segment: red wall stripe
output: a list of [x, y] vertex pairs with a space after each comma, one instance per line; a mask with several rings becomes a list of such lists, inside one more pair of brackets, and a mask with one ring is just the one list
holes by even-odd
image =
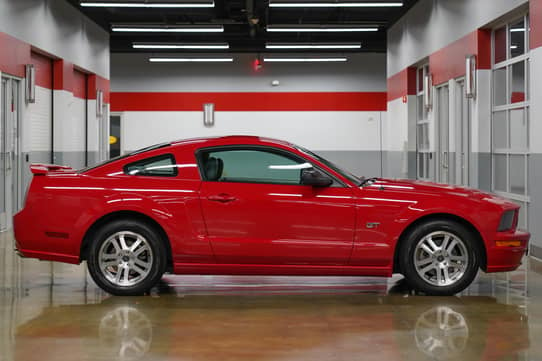
[[23, 77], [25, 76], [25, 64], [30, 63], [30, 57], [31, 49], [30, 45], [6, 34], [0, 32], [0, 71], [4, 72], [12, 76]]
[[529, 13], [530, 21], [530, 26], [531, 30], [530, 35], [530, 48], [534, 49], [542, 46], [542, 0], [529, 0], [530, 9]]
[[[491, 69], [491, 30], [479, 29], [429, 55], [429, 69], [433, 78], [433, 84], [437, 85], [452, 79], [465, 75], [465, 56], [473, 54], [477, 56], [476, 69]], [[388, 102], [406, 95], [411, 95], [416, 94], [416, 68], [409, 67], [387, 79], [388, 97]]]
[[77, 70], [73, 70], [72, 81], [72, 88], [71, 90], [74, 96], [81, 99], [87, 99], [87, 86], [86, 79], [87, 75], [84, 73]]
[[391, 101], [406, 95], [416, 95], [416, 67], [409, 67], [387, 79], [387, 102]]
[[111, 111], [201, 111], [204, 103], [214, 103], [216, 111], [382, 111], [386, 110], [386, 92], [300, 92], [240, 93], [184, 93], [112, 92], [111, 97]]
[[94, 74], [89, 75], [88, 81], [87, 86], [88, 84], [88, 99], [96, 100], [97, 90], [101, 90], [103, 93], [103, 102], [110, 104], [110, 82], [109, 80]]
[[433, 84], [437, 85], [452, 79], [465, 75], [465, 59], [467, 55], [473, 54], [477, 56], [477, 69], [490, 69], [491, 63], [490, 50], [491, 52], [491, 36], [489, 30], [477, 30], [454, 42], [430, 55], [429, 60], [429, 69], [433, 77]]
[[36, 85], [48, 89], [53, 89], [53, 60], [43, 55], [39, 54], [35, 52], [31, 52], [31, 63], [34, 64], [36, 75]]

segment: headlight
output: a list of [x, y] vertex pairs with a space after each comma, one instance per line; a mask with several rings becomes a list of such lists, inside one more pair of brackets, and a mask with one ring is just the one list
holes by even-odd
[[514, 226], [517, 210], [511, 210], [504, 212], [501, 218], [498, 229], [499, 232], [511, 230]]

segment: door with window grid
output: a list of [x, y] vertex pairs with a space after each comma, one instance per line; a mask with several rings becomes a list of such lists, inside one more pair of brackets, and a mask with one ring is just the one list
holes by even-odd
[[529, 128], [529, 86], [528, 82], [529, 66], [529, 46], [528, 41], [529, 17], [525, 15], [498, 28], [493, 31], [492, 102], [492, 185], [493, 191], [515, 201], [522, 206], [519, 225], [526, 228], [529, 198], [528, 179], [528, 168], [529, 146], [528, 140]]

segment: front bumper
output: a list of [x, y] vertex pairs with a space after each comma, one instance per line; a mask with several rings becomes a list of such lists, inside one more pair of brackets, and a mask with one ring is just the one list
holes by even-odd
[[[521, 261], [527, 250], [530, 237], [530, 233], [522, 230], [517, 230], [514, 232], [498, 232], [493, 240], [487, 250], [487, 263], [486, 272], [490, 273], [497, 272], [504, 272], [516, 270], [521, 265]], [[500, 244], [515, 241], [519, 241], [519, 246], [497, 246]]]

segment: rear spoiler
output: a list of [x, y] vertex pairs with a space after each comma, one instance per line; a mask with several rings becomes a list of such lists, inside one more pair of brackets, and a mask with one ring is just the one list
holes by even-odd
[[60, 172], [64, 171], [73, 170], [71, 167], [67, 166], [48, 164], [31, 164], [30, 167], [32, 174], [37, 175], [45, 175], [51, 172]]

